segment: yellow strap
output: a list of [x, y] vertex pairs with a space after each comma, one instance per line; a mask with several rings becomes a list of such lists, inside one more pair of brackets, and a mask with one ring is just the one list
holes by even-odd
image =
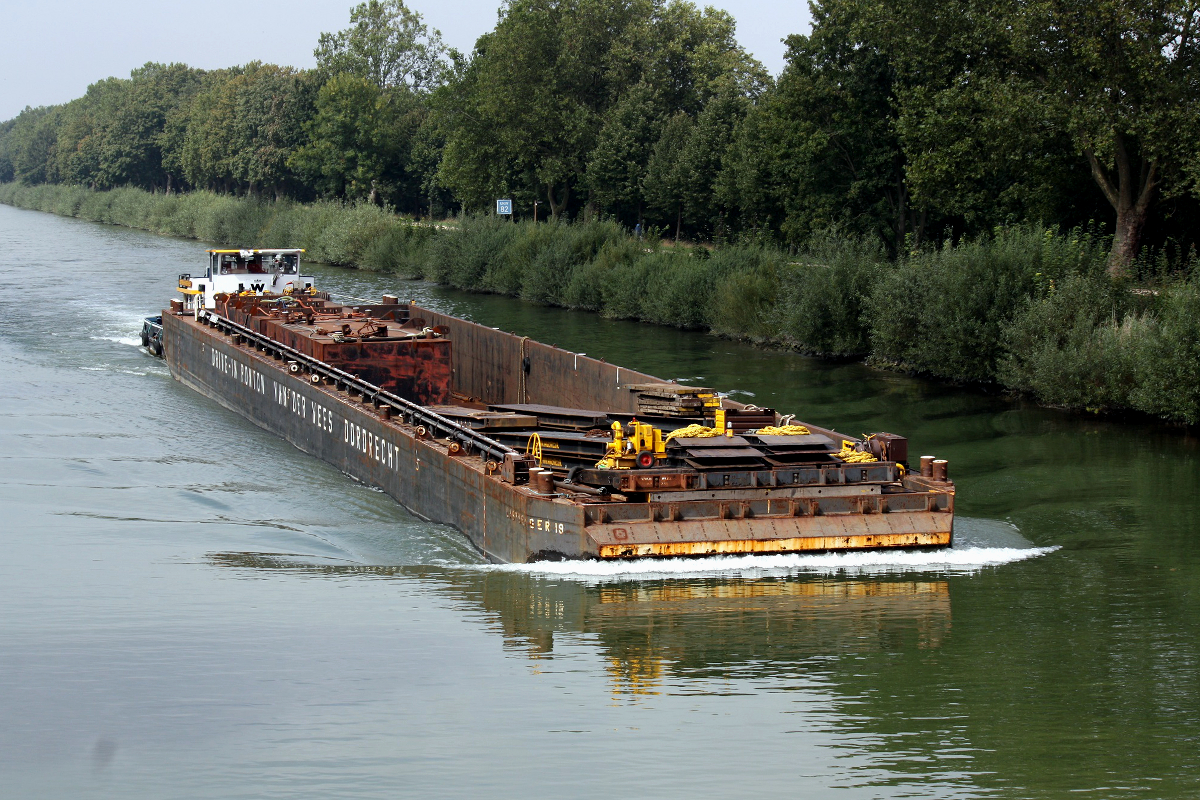
[[802, 425], [787, 425], [782, 427], [772, 426], [766, 426], [757, 430], [755, 434], [762, 435], [781, 435], [785, 436], [792, 435], [810, 435], [810, 430]]
[[664, 443], [669, 442], [673, 439], [678, 437], [683, 438], [708, 438], [720, 436], [723, 432], [716, 428], [711, 428], [698, 424], [693, 424], [686, 427], [673, 431], [665, 438]]
[[845, 448], [835, 454], [838, 458], [847, 463], [869, 463], [879, 461], [876, 457], [868, 452], [863, 452]]

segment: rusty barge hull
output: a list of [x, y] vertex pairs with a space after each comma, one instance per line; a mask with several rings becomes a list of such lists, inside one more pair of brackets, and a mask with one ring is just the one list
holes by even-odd
[[[824, 465], [818, 468], [783, 467], [702, 474], [679, 486], [678, 471], [628, 470], [615, 477], [617, 497], [579, 494], [550, 483], [550, 492], [529, 482], [520, 458], [499, 465], [497, 453], [481, 452], [465, 439], [431, 430], [376, 387], [338, 379], [311, 365], [299, 367], [286, 346], [255, 337], [252, 330], [214, 314], [184, 315], [176, 309], [162, 313], [164, 355], [173, 376], [187, 386], [359, 480], [380, 488], [419, 517], [459, 529], [487, 558], [501, 562], [525, 562], [545, 559], [616, 558], [949, 546], [953, 527], [953, 485], [904, 472], [894, 463]], [[543, 403], [637, 413], [626, 384], [660, 379], [428, 310], [405, 307], [409, 316], [444, 329], [454, 343], [453, 392], [473, 403]]]

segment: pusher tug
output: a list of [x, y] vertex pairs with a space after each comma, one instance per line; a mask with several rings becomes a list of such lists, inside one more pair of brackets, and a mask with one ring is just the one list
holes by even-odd
[[954, 491], [944, 461], [921, 456], [919, 471], [909, 472], [906, 438], [886, 432], [855, 438], [723, 397], [708, 389], [681, 385], [383, 296], [379, 304], [337, 304], [301, 272], [302, 249], [210, 250], [206, 273], [179, 276], [181, 298], [143, 324], [142, 343], [166, 361], [174, 378], [315, 456], [386, 492], [419, 517], [458, 528], [490, 560], [515, 562], [950, 546], [952, 540]]

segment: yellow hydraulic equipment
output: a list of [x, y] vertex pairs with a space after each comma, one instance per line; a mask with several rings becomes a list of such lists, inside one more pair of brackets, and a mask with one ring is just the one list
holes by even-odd
[[628, 429], [619, 422], [615, 422], [611, 425], [613, 440], [607, 444], [605, 456], [596, 465], [598, 469], [619, 469], [648, 468], [654, 466], [657, 459], [666, 457], [665, 443], [661, 430], [633, 419], [630, 423]]

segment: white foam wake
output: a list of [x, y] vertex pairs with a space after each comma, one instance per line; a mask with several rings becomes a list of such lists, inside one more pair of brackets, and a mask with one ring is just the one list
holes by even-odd
[[140, 338], [123, 336], [94, 336], [88, 337], [93, 340], [107, 341], [128, 346], [141, 347]]
[[919, 550], [835, 552], [812, 554], [784, 554], [618, 561], [569, 561], [526, 564], [480, 565], [485, 569], [520, 572], [583, 580], [614, 577], [651, 578], [718, 576], [727, 577], [732, 574], [750, 577], [785, 574], [844, 574], [945, 573], [970, 574], [989, 567], [1000, 566], [1042, 556], [1055, 551], [1058, 547], [968, 547], [933, 551]]

